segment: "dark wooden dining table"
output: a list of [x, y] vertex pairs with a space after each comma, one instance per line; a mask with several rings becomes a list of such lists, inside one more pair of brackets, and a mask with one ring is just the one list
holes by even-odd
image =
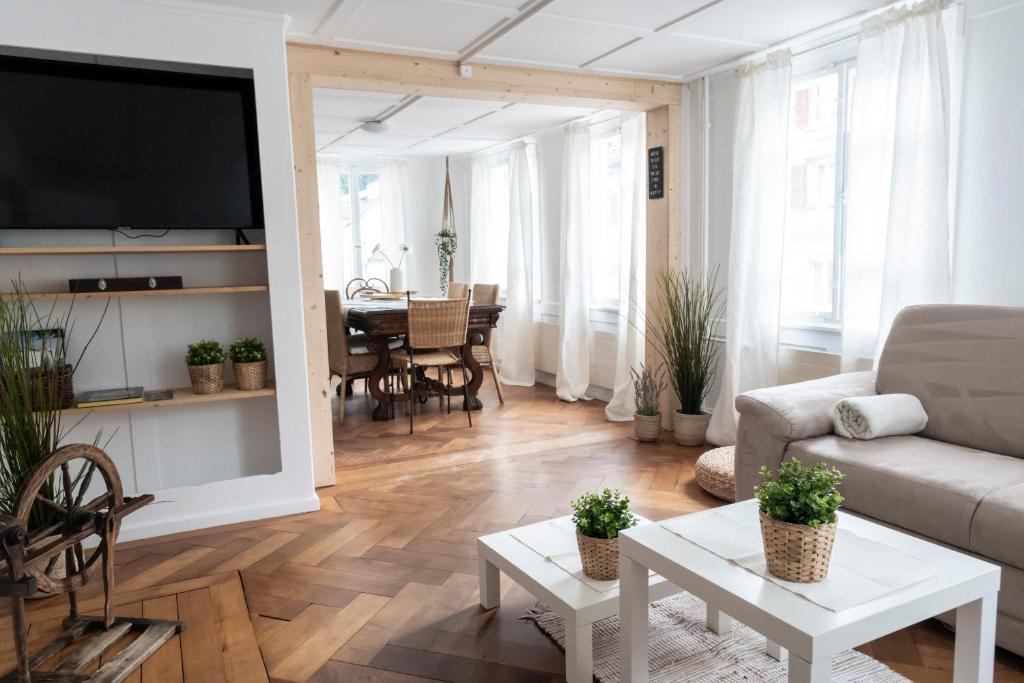
[[[406, 300], [355, 299], [343, 301], [342, 306], [347, 326], [367, 335], [367, 350], [378, 355], [378, 361], [369, 381], [370, 394], [378, 401], [372, 415], [374, 420], [394, 419], [394, 404], [413, 400], [413, 394], [410, 388], [400, 391], [389, 389], [387, 380], [391, 363], [391, 346], [394, 340], [406, 336], [408, 324], [408, 309]], [[463, 409], [478, 410], [483, 406], [476, 396], [483, 381], [483, 371], [471, 350], [471, 345], [484, 343], [484, 331], [496, 327], [501, 311], [505, 308], [498, 304], [474, 304], [470, 308], [467, 336], [463, 349], [469, 380], [469, 399], [463, 401]], [[427, 383], [434, 394], [445, 391], [437, 381]], [[451, 396], [463, 395], [462, 386], [457, 386], [450, 391]]]

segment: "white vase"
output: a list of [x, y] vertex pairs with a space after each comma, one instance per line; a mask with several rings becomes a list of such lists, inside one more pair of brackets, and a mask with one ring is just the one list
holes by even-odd
[[398, 268], [391, 268], [389, 275], [389, 287], [391, 292], [404, 292], [407, 290], [406, 275], [404, 271]]

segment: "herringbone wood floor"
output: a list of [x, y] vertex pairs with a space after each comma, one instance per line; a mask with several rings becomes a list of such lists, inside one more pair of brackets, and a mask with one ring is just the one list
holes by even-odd
[[[507, 389], [507, 404], [499, 409], [493, 392], [484, 392], [485, 410], [474, 414], [474, 428], [467, 430], [464, 413], [440, 414], [434, 402], [417, 418], [415, 437], [408, 436], [406, 420], [375, 424], [367, 419], [368, 401], [358, 392], [348, 400], [345, 423], [336, 427], [338, 485], [321, 491], [322, 511], [126, 544], [118, 550], [118, 602], [125, 613], [177, 616], [189, 621], [189, 630], [163, 648], [133, 681], [299, 681], [380, 683], [558, 681], [563, 670], [563, 655], [532, 625], [517, 619], [536, 601], [510, 581], [503, 581], [503, 607], [486, 612], [477, 605], [476, 535], [567, 513], [567, 502], [584, 491], [609, 486], [626, 490], [643, 516], [660, 519], [719, 504], [693, 484], [693, 464], [701, 450], [676, 447], [667, 436], [661, 445], [639, 444], [628, 438], [631, 425], [604, 422], [601, 402], [561, 404], [549, 388]], [[952, 637], [934, 623], [925, 623], [865, 646], [865, 650], [916, 681], [951, 681]], [[32, 634], [36, 643], [46, 641], [58, 628], [64, 605], [59, 597], [32, 604]], [[1001, 652], [996, 680], [1024, 682], [1024, 660]], [[9, 629], [2, 664], [11, 665]], [[96, 609], [95, 596], [84, 606]]]

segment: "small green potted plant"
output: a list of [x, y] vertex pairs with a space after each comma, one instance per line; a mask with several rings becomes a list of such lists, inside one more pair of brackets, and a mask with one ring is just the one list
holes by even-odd
[[665, 374], [663, 368], [653, 372], [649, 367], [641, 364], [639, 373], [631, 367], [630, 372], [635, 394], [634, 435], [637, 440], [643, 442], [654, 442], [658, 440], [661, 429], [661, 396], [666, 386]]
[[760, 471], [764, 481], [754, 490], [759, 504], [760, 525], [768, 571], [773, 575], [787, 581], [806, 583], [821, 581], [827, 576], [837, 525], [836, 512], [844, 500], [837, 489], [844, 476], [838, 469], [819, 462], [812, 467], [803, 466], [799, 460], [794, 459], [781, 464], [776, 478], [763, 465]]
[[618, 578], [619, 565], [618, 538], [619, 531], [635, 526], [639, 521], [631, 511], [629, 498], [621, 495], [620, 491], [606, 488], [600, 494], [589, 492], [570, 503], [573, 513], [572, 520], [576, 527], [576, 536], [584, 572], [587, 576], [599, 580], [613, 580]]
[[211, 340], [202, 340], [189, 345], [185, 359], [194, 394], [214, 394], [223, 391], [223, 381], [225, 354], [222, 346], [219, 342]]
[[253, 337], [238, 338], [229, 348], [229, 356], [233, 362], [238, 389], [245, 391], [254, 391], [262, 389], [266, 386], [267, 378], [267, 356], [265, 347], [262, 341]]

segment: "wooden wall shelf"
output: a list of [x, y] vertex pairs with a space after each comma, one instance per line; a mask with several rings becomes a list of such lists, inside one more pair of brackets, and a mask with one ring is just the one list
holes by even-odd
[[[243, 286], [223, 286], [174, 289], [96, 292], [79, 293], [61, 292], [38, 292], [28, 293], [30, 298], [44, 300], [85, 300], [109, 298], [140, 297], [167, 297], [264, 292], [268, 291], [268, 285], [245, 285]], [[12, 293], [0, 294], [0, 299], [7, 300], [17, 297]]]
[[140, 246], [67, 246], [43, 247], [0, 247], [0, 255], [80, 255], [103, 254], [168, 254], [201, 253], [266, 252], [266, 246], [262, 244], [250, 245], [162, 245]]
[[222, 393], [199, 395], [193, 393], [191, 387], [174, 388], [174, 397], [169, 400], [83, 408], [70, 408], [62, 411], [63, 416], [82, 415], [93, 412], [102, 412], [164, 408], [186, 407], [192, 405], [217, 402], [242, 400], [273, 396], [277, 393], [273, 382], [269, 382], [264, 389], [252, 391], [242, 391], [234, 386], [226, 385]]

